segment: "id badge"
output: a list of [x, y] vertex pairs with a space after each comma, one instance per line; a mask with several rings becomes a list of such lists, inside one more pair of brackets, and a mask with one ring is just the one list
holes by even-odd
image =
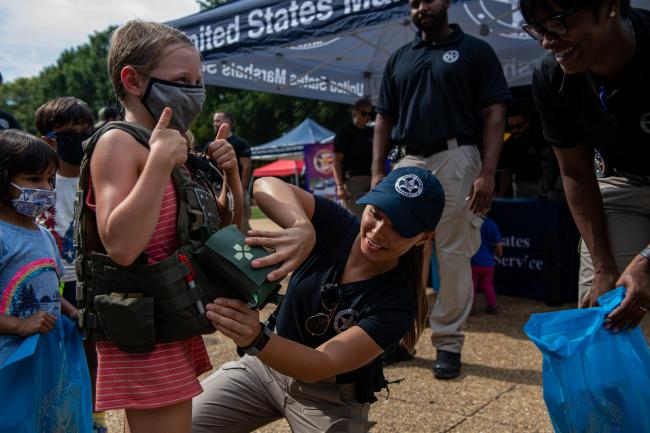
[[404, 156], [404, 153], [401, 147], [402, 146], [393, 146], [389, 153], [387, 158], [391, 163], [395, 163], [399, 160]]
[[595, 173], [597, 178], [603, 178], [608, 176], [608, 170], [607, 163], [598, 150], [595, 150], [594, 157], [594, 167]]

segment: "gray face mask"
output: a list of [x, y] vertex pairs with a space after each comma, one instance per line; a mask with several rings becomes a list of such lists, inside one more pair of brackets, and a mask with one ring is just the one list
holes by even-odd
[[173, 111], [172, 119], [169, 128], [177, 130], [182, 133], [186, 132], [192, 122], [200, 112], [206, 97], [203, 85], [196, 86], [167, 81], [152, 77], [151, 76], [145, 92], [141, 99], [142, 103], [152, 116], [157, 123], [165, 107], [170, 107]]

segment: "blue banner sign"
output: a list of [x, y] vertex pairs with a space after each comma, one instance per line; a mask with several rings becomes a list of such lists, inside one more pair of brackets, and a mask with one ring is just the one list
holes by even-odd
[[554, 203], [533, 199], [495, 199], [489, 216], [495, 221], [501, 233], [504, 245], [502, 257], [497, 258], [494, 280], [497, 293], [526, 297], [545, 301], [551, 305], [577, 300], [577, 280], [579, 261], [577, 244], [579, 236], [566, 203]]

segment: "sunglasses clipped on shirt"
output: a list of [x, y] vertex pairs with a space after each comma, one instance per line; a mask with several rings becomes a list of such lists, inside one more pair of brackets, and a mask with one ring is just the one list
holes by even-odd
[[331, 320], [341, 301], [342, 295], [342, 290], [336, 283], [326, 283], [320, 288], [321, 307], [326, 312], [319, 312], [306, 319], [305, 324], [305, 329], [313, 336], [320, 336], [324, 334], [330, 325]]
[[582, 9], [591, 0], [587, 0], [579, 3], [573, 7], [563, 12], [553, 16], [548, 17], [542, 20], [537, 24], [524, 24], [521, 27], [527, 34], [537, 41], [541, 42], [544, 36], [544, 35], [558, 37], [566, 35], [569, 29], [567, 23], [566, 24], [567, 19]]

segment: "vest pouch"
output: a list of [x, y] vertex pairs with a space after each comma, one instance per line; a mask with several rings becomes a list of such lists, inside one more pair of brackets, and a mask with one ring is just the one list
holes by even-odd
[[196, 257], [206, 270], [212, 273], [216, 279], [223, 281], [230, 290], [236, 293], [238, 298], [247, 303], [251, 308], [261, 308], [276, 295], [280, 286], [277, 282], [267, 281], [266, 276], [271, 270], [276, 269], [279, 265], [260, 269], [251, 267], [251, 261], [269, 255], [265, 248], [246, 246], [244, 236], [235, 225], [230, 225], [214, 233], [196, 253]]
[[200, 293], [200, 299], [204, 306], [213, 302], [217, 298], [221, 297], [232, 298], [239, 298], [238, 291], [232, 287], [218, 275], [210, 267], [198, 259], [198, 254], [190, 247], [182, 247], [179, 251], [186, 256], [189, 261], [193, 271], [196, 284]]
[[113, 293], [94, 296], [94, 302], [100, 325], [107, 339], [122, 351], [135, 354], [148, 353], [155, 349], [156, 337], [154, 322], [154, 299], [137, 293], [127, 293], [111, 292]]
[[[192, 249], [189, 245], [176, 250], [176, 254], [152, 266], [158, 266], [156, 276], [161, 279], [166, 273], [169, 277], [159, 281], [159, 283], [151, 293], [155, 300], [156, 322], [156, 337], [158, 343], [168, 343], [204, 334], [209, 334], [216, 331], [212, 324], [205, 316], [205, 305], [213, 300], [205, 295], [207, 288], [203, 280], [199, 275], [197, 264], [192, 262]], [[186, 281], [185, 277], [190, 274], [193, 276], [194, 284]], [[187, 259], [189, 263], [183, 260]]]
[[[92, 254], [92, 267], [95, 298], [101, 295], [128, 293], [130, 298], [135, 293], [141, 293], [143, 298], [152, 299], [156, 343], [168, 343], [216, 331], [204, 314], [202, 302], [202, 289], [197, 278], [195, 287], [186, 280], [191, 271], [185, 262], [179, 258], [191, 254], [191, 247], [186, 246], [167, 258], [155, 263], [147, 264], [140, 262], [124, 267], [113, 262], [108, 255], [96, 253]], [[94, 307], [99, 311], [99, 306]]]

